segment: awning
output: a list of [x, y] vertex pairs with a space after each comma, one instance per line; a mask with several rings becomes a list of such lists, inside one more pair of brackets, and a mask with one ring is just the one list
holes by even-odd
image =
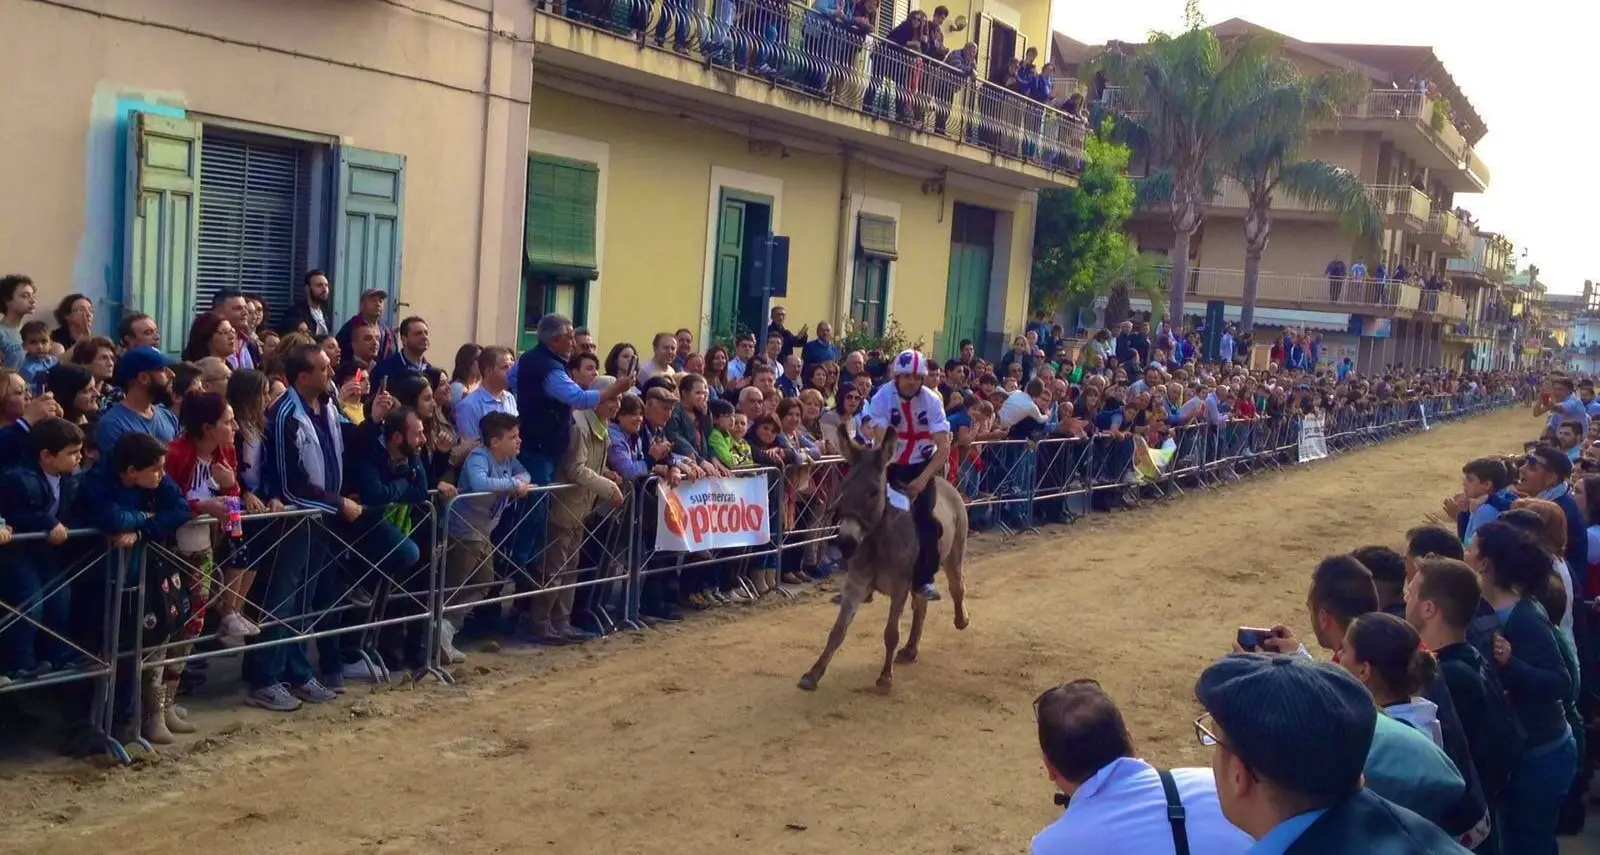
[[897, 222], [891, 218], [861, 213], [858, 217], [857, 242], [861, 254], [870, 258], [879, 258], [892, 261], [897, 259]]
[[542, 154], [531, 154], [529, 160], [526, 201], [525, 238], [526, 263], [531, 274], [592, 281], [599, 276], [595, 249], [598, 168], [595, 164]]

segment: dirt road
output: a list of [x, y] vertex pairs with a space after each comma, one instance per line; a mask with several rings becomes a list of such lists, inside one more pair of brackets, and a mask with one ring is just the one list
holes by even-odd
[[349, 853], [652, 853], [1016, 853], [1056, 812], [1038, 757], [1030, 702], [1045, 686], [1084, 675], [1098, 678], [1122, 705], [1143, 756], [1169, 765], [1204, 762], [1191, 730], [1193, 678], [1206, 663], [1228, 648], [1235, 626], [1283, 621], [1305, 632], [1304, 593], [1310, 567], [1321, 556], [1372, 542], [1394, 544], [1459, 482], [1459, 467], [1470, 455], [1516, 447], [1532, 423], [1524, 410], [1447, 425], [1430, 433], [1135, 512], [1105, 515], [1009, 540], [983, 537], [968, 555], [973, 626], [960, 635], [951, 627], [948, 601], [934, 605], [920, 662], [899, 670], [892, 696], [870, 691], [880, 662], [883, 603], [867, 606], [818, 693], [796, 690], [835, 613], [823, 596], [749, 615], [722, 612], [663, 631], [620, 636], [571, 651], [474, 655], [459, 686], [349, 695], [335, 704], [284, 718], [230, 707], [202, 715], [211, 736], [177, 757], [109, 773], [79, 762], [9, 773], [0, 783], [0, 852], [329, 855]]

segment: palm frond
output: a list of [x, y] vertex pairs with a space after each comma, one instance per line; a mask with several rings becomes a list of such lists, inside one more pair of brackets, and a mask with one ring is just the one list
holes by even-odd
[[1277, 167], [1276, 190], [1320, 209], [1337, 212], [1344, 228], [1357, 235], [1368, 238], [1377, 236], [1382, 231], [1382, 212], [1366, 185], [1351, 171], [1321, 160], [1308, 160], [1282, 164]]

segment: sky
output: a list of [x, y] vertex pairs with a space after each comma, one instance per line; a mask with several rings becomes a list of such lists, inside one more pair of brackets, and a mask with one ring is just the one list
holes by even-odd
[[[1304, 0], [1201, 0], [1201, 11], [1210, 24], [1237, 17], [1302, 41], [1431, 46], [1489, 128], [1475, 149], [1492, 174], [1485, 194], [1456, 194], [1456, 204], [1473, 212], [1482, 228], [1506, 234], [1517, 246], [1519, 269], [1532, 262], [1552, 293], [1579, 293], [1584, 279], [1600, 279], [1600, 260], [1588, 257], [1600, 242], [1600, 215], [1579, 215], [1600, 196], [1600, 159], [1595, 158], [1600, 122], [1589, 88], [1599, 79], [1592, 60], [1600, 51], [1600, 6], [1585, 2], [1458, 0], [1339, 0], [1327, 3]], [[1053, 29], [1092, 46], [1109, 40], [1142, 41], [1150, 30], [1179, 31], [1183, 23], [1184, 0], [1140, 0], [1102, 3], [1053, 0]]]

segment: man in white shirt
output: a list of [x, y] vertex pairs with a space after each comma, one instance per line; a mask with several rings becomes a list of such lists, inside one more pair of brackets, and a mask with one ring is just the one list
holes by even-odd
[[674, 365], [678, 346], [677, 337], [672, 333], [662, 332], [656, 334], [652, 342], [653, 356], [638, 369], [638, 382], [641, 388], [651, 380], [657, 377], [664, 377], [670, 380], [675, 380], [678, 372]]
[[[1032, 855], [1173, 855], [1179, 834], [1186, 838], [1189, 855], [1244, 855], [1255, 842], [1222, 816], [1213, 771], [1208, 768], [1171, 769], [1172, 794], [1160, 771], [1134, 756], [1132, 741], [1117, 706], [1093, 680], [1079, 680], [1045, 691], [1035, 702], [1039, 740], [1049, 778], [1069, 800], [1063, 815], [1032, 838]], [[1170, 818], [1173, 798], [1180, 803], [1183, 819], [1181, 823]]]
[[885, 471], [889, 484], [901, 490], [912, 502], [911, 512], [917, 528], [919, 548], [914, 571], [914, 592], [930, 600], [940, 599], [933, 583], [939, 567], [938, 547], [943, 527], [934, 517], [935, 490], [930, 489], [930, 480], [943, 474], [950, 452], [952, 432], [939, 394], [923, 384], [927, 369], [926, 356], [914, 350], [900, 352], [891, 365], [892, 381], [879, 388], [868, 403], [864, 412], [862, 431], [875, 444], [883, 441], [890, 426], [896, 430], [896, 455]]
[[1036, 377], [1028, 382], [1026, 388], [1009, 393], [998, 414], [999, 426], [1008, 432], [1019, 423], [1029, 419], [1037, 423], [1034, 429], [1043, 428], [1048, 421], [1046, 410], [1050, 403], [1043, 380]]

